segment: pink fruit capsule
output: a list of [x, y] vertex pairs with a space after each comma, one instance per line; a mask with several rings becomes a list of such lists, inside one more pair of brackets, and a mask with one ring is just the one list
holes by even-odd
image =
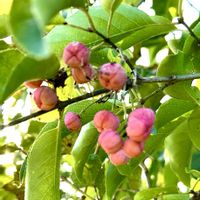
[[86, 65], [81, 68], [72, 68], [72, 75], [76, 83], [82, 84], [85, 83], [89, 82], [93, 77], [94, 76], [94, 72], [93, 68], [90, 65]]
[[79, 42], [71, 42], [64, 48], [63, 57], [65, 64], [72, 68], [78, 68], [83, 66], [89, 63], [89, 49], [83, 44]]
[[73, 112], [67, 112], [64, 118], [64, 122], [66, 126], [69, 130], [74, 131], [79, 130], [81, 127], [81, 123], [80, 116]]
[[124, 143], [123, 148], [123, 150], [127, 157], [131, 158], [136, 157], [140, 155], [144, 149], [144, 143], [142, 142], [138, 143], [140, 142], [136, 142], [128, 138]]
[[116, 131], [110, 130], [106, 130], [104, 131], [99, 135], [98, 142], [102, 148], [103, 148], [106, 153], [111, 154], [116, 152], [121, 149], [123, 145], [123, 141], [120, 136]]
[[132, 118], [136, 118], [142, 121], [146, 124], [147, 128], [148, 129], [152, 127], [155, 120], [155, 114], [153, 110], [148, 108], [138, 108], [136, 109], [130, 113], [128, 119], [128, 124], [130, 120], [131, 121]]
[[109, 154], [109, 158], [112, 164], [118, 166], [116, 165], [120, 165], [127, 164], [129, 160], [129, 159], [126, 155], [122, 149], [120, 149], [120, 150], [112, 154]]
[[56, 105], [58, 101], [57, 95], [56, 94], [54, 90], [46, 86], [42, 86], [38, 88], [34, 91], [33, 97], [35, 102], [39, 109], [40, 108], [42, 110], [49, 110], [53, 109]]
[[146, 134], [148, 130], [148, 129], [144, 121], [140, 120], [136, 118], [132, 117], [133, 118], [129, 118], [126, 130], [126, 132], [130, 139], [138, 142], [142, 141], [146, 138]]
[[127, 78], [126, 74], [124, 70], [120, 64], [114, 63], [107, 63], [103, 65], [102, 65], [99, 71], [98, 76], [100, 84], [105, 88], [109, 90], [117, 91], [123, 88], [124, 85], [126, 84]]
[[107, 110], [102, 110], [98, 112], [97, 112], [94, 117], [93, 121], [95, 126], [99, 132], [102, 132], [104, 130], [109, 130], [107, 129], [116, 130], [119, 126], [119, 122], [120, 124], [119, 118], [111, 112]]
[[33, 88], [32, 89], [40, 87], [41, 83], [42, 85], [43, 80], [37, 80], [35, 81], [28, 81], [24, 82], [24, 85], [29, 88]]

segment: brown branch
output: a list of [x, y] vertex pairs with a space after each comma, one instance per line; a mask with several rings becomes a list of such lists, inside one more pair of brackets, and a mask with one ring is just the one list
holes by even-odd
[[139, 81], [136, 83], [140, 84], [147, 83], [152, 83], [167, 82], [171, 82], [171, 84], [182, 81], [197, 79], [199, 79], [200, 77], [200, 73], [193, 73], [191, 74], [176, 75], [168, 76], [164, 76], [148, 77], [141, 77]]
[[[6, 127], [12, 126], [28, 120], [30, 119], [51, 111], [56, 109], [60, 109], [61, 110], [67, 106], [73, 103], [78, 102], [82, 100], [90, 98], [101, 94], [109, 92], [110, 91], [105, 89], [101, 89], [90, 93], [85, 94], [75, 98], [66, 100], [67, 101], [59, 102], [58, 104], [54, 109], [47, 111], [40, 111], [33, 113], [30, 115], [17, 119], [13, 121], [8, 124], [4, 125], [0, 125], [0, 130], [4, 129]], [[181, 81], [191, 80], [200, 78], [200, 73], [197, 73], [195, 74], [176, 75], [172, 76], [148, 77], [141, 77], [137, 83], [140, 85], [140, 84], [149, 83], [153, 83], [164, 82], [168, 83], [164, 86], [160, 88], [163, 89], [165, 89], [164, 88]], [[127, 85], [126, 90], [135, 86], [132, 84], [132, 80], [129, 79], [127, 82]], [[150, 97], [144, 97], [147, 99], [157, 93], [157, 90], [148, 96]], [[159, 91], [161, 90], [159, 89], [158, 89]]]
[[79, 96], [72, 99], [68, 99], [68, 100], [62, 102], [62, 101], [59, 102], [56, 107], [50, 110], [46, 111], [41, 110], [37, 112], [31, 114], [27, 116], [17, 119], [13, 121], [8, 124], [4, 125], [0, 125], [0, 130], [1, 130], [7, 127], [19, 124], [20, 123], [26, 121], [30, 119], [41, 115], [45, 113], [47, 113], [53, 110], [57, 109], [61, 110], [67, 106], [73, 103], [78, 102], [82, 100], [90, 98], [101, 94], [109, 92], [109, 90], [103, 89], [99, 89], [101, 90], [96, 90], [96, 91]]
[[179, 19], [178, 17], [178, 22], [186, 27], [192, 37], [196, 40], [198, 45], [200, 45], [200, 39], [198, 37], [193, 31], [185, 22], [183, 18], [184, 17], [180, 17]]

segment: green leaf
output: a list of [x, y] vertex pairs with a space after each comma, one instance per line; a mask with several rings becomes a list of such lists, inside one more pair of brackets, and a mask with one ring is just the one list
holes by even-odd
[[30, 200], [28, 199], [35, 200], [41, 199], [54, 200], [60, 200], [59, 188], [60, 176], [59, 178], [60, 155], [60, 133], [58, 133], [57, 129], [53, 129], [40, 135], [35, 141], [28, 155], [27, 166], [25, 186], [25, 199]]
[[[162, 3], [158, 0], [153, 0], [153, 8], [155, 11], [157, 15], [165, 16], [171, 19], [172, 18], [178, 15], [177, 10], [178, 4], [178, 0], [163, 0]], [[172, 8], [174, 13], [170, 12], [170, 7], [172, 11]]]
[[[192, 62], [190, 61], [190, 57], [181, 52], [177, 53], [179, 54], [174, 55], [170, 55], [165, 58], [161, 63], [159, 66], [157, 74], [159, 76], [171, 76], [185, 74], [192, 73], [194, 72], [194, 68]], [[183, 82], [176, 83], [171, 86], [167, 87], [164, 91], [169, 95], [175, 98], [187, 100], [191, 100], [191, 96], [186, 92], [191, 89], [191, 82], [193, 81], [181, 81]]]
[[171, 186], [177, 186], [178, 181], [179, 181], [177, 177], [174, 173], [171, 167], [170, 166], [170, 165], [167, 161], [166, 159], [165, 164], [163, 171], [164, 179], [164, 184], [166, 187]]
[[115, 166], [109, 163], [108, 163], [106, 167], [105, 178], [105, 187], [106, 191], [103, 199], [107, 200], [111, 200], [116, 191], [116, 190], [124, 179], [125, 177], [120, 174]]
[[197, 88], [199, 87], [193, 86], [192, 87], [191, 86], [189, 90], [187, 90], [187, 94], [195, 101], [193, 102], [197, 102], [195, 103], [200, 106], [200, 90]]
[[86, 0], [75, 0], [77, 1], [71, 0], [62, 0], [58, 1], [56, 0], [52, 0], [48, 2], [48, 7], [45, 0], [31, 0], [33, 11], [36, 17], [42, 25], [43, 25], [47, 24], [52, 17], [57, 14], [60, 10], [70, 7], [74, 7], [78, 8], [81, 7], [85, 7], [85, 6], [87, 2]]
[[9, 49], [9, 45], [2, 40], [0, 40], [0, 51], [3, 50], [7, 49], [8, 47]]
[[109, 14], [109, 16], [107, 28], [107, 33], [109, 33], [109, 30], [111, 25], [112, 19], [114, 12], [120, 4], [121, 4], [122, 0], [102, 0], [101, 3], [103, 7]]
[[182, 33], [182, 37], [179, 39], [174, 39], [170, 40], [167, 42], [168, 46], [173, 53], [176, 54], [180, 51], [183, 51], [183, 47], [186, 39], [188, 35], [187, 33], [183, 32]]
[[38, 61], [28, 57], [24, 57], [19, 51], [15, 50], [7, 50], [0, 52], [0, 66], [1, 64], [0, 72], [1, 76], [0, 83], [0, 104], [2, 104], [4, 100], [10, 96], [20, 84], [27, 80], [36, 79], [42, 79], [51, 78], [55, 76], [56, 75], [59, 68], [59, 62], [55, 56], [53, 56], [47, 59]]
[[192, 144], [189, 138], [188, 133], [190, 130], [187, 123], [187, 120], [184, 120], [180, 125], [176, 127], [170, 135], [166, 138], [165, 143], [165, 147], [167, 155], [167, 159], [169, 159], [170, 167], [171, 165], [172, 169], [179, 179], [181, 181], [187, 186], [191, 185], [190, 184], [190, 178], [189, 174], [186, 173], [186, 168], [190, 168], [191, 160], [191, 156]]
[[10, 25], [11, 31], [17, 43], [27, 52], [32, 56], [34, 56], [38, 58], [43, 58], [48, 56], [49, 55], [49, 51], [46, 42], [42, 39], [43, 33], [43, 27], [40, 26], [32, 13], [31, 9], [31, 4], [30, 0], [25, 1], [15, 0], [14, 0], [11, 8], [10, 15]]
[[200, 161], [200, 152], [198, 150], [195, 152], [193, 152], [192, 157], [191, 165], [191, 169], [194, 169], [200, 171], [200, 163], [199, 165]]
[[26, 157], [23, 162], [20, 169], [19, 175], [19, 179], [20, 183], [24, 183], [26, 174], [27, 162], [27, 157]]
[[188, 124], [190, 131], [188, 131], [188, 134], [192, 142], [196, 148], [200, 150], [200, 139], [199, 135], [200, 127], [200, 117], [199, 119], [200, 114], [200, 110], [199, 108], [193, 111], [188, 119]]
[[123, 0], [102, 0], [101, 3], [103, 7], [107, 12], [112, 13], [115, 11], [122, 1]]
[[168, 195], [163, 195], [162, 200], [189, 200], [190, 199], [189, 194], [166, 194]]
[[163, 126], [173, 120], [174, 120], [184, 114], [197, 107], [197, 104], [194, 103], [190, 101], [183, 100], [177, 99], [171, 98], [173, 99], [170, 99], [161, 105], [158, 109], [156, 113], [156, 118], [155, 125], [157, 129], [161, 128]]
[[[155, 110], [159, 107], [160, 103], [160, 101], [163, 96], [164, 95], [162, 91], [158, 92], [158, 93], [154, 95], [146, 101], [145, 102], [144, 106], [146, 107], [150, 107], [151, 109]], [[147, 84], [145, 84], [138, 86], [138, 89], [140, 93], [142, 98], [145, 98], [143, 97], [147, 96], [157, 89], [159, 88], [158, 84], [152, 83], [154, 84], [149, 83]]]
[[82, 182], [82, 181], [84, 182], [86, 180], [83, 180], [83, 172], [85, 164], [87, 161], [90, 153], [91, 154], [94, 150], [94, 146], [96, 145], [99, 133], [97, 131], [92, 122], [88, 123], [82, 127], [78, 137], [74, 145], [71, 153], [74, 159], [74, 165], [73, 169], [78, 179]]
[[[199, 62], [200, 64], [199, 53], [200, 55], [199, 45], [198, 45], [196, 40], [190, 35], [188, 35], [187, 39], [185, 41], [183, 49], [184, 53], [189, 54], [187, 55], [191, 56], [191, 59], [195, 67], [195, 69], [198, 73], [200, 70], [200, 66]], [[198, 23], [193, 30], [197, 37], [200, 37], [200, 23]]]
[[[113, 15], [112, 21], [109, 33], [109, 37], [113, 43], [119, 42], [119, 46], [125, 49], [130, 47], [138, 43], [153, 37], [159, 35], [170, 32], [176, 28], [169, 21], [156, 22], [150, 18], [150, 17], [140, 10], [131, 6], [125, 5], [120, 5]], [[95, 34], [90, 32], [85, 31], [65, 25], [58, 25], [49, 32], [45, 38], [55, 53], [60, 56], [61, 55], [66, 44], [73, 41], [78, 41], [83, 43], [90, 47], [97, 45], [103, 41], [103, 39]], [[96, 29], [104, 35], [106, 35], [106, 29], [109, 16], [107, 12], [103, 8], [99, 7], [91, 7], [90, 14], [94, 22]], [[82, 12], [78, 12], [68, 18], [68, 23], [88, 29], [90, 27], [87, 19]]]
[[188, 173], [193, 177], [196, 179], [200, 179], [200, 171], [192, 169], [193, 170], [188, 170], [187, 173]]
[[136, 194], [134, 198], [134, 200], [152, 200], [150, 199], [154, 198], [164, 195], [162, 194], [175, 193], [177, 192], [177, 187], [167, 187], [161, 188], [157, 187], [159, 188], [151, 188], [143, 190], [137, 193]]
[[0, 38], [3, 38], [8, 36], [9, 35], [8, 32], [8, 16], [4, 14], [5, 15], [0, 15]]

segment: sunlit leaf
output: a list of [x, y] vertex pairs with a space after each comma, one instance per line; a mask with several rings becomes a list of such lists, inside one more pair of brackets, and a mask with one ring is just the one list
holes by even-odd
[[190, 166], [191, 160], [191, 156], [192, 144], [189, 138], [188, 133], [190, 130], [187, 123], [187, 119], [180, 124], [180, 125], [176, 127], [172, 133], [166, 138], [165, 142], [165, 146], [170, 165], [175, 173], [181, 182], [182, 181], [185, 185], [189, 186], [190, 184], [190, 178], [189, 174], [186, 173], [186, 169], [191, 167]]
[[24, 81], [34, 79], [42, 79], [51, 78], [55, 76], [56, 75], [60, 65], [56, 57], [54, 56], [44, 60], [38, 61], [28, 57], [24, 57], [19, 51], [15, 50], [7, 50], [0, 52], [0, 66], [1, 64], [0, 72], [1, 76], [0, 83], [0, 104], [2, 104], [4, 100], [12, 94], [18, 86], [24, 82]]
[[[169, 32], [175, 28], [169, 21], [161, 22], [156, 22], [143, 12], [133, 7], [126, 5], [120, 5], [114, 13], [109, 33], [109, 38], [114, 42], [119, 42], [119, 46], [125, 49], [135, 44], [153, 37], [162, 34]], [[93, 33], [85, 31], [65, 25], [59, 25], [52, 29], [46, 37], [45, 37], [55, 53], [60, 56], [62, 55], [62, 52], [66, 44], [73, 41], [78, 41], [84, 43], [88, 46], [93, 46], [97, 45], [103, 41], [103, 39]], [[103, 8], [99, 7], [92, 7], [90, 10], [90, 14], [98, 31], [105, 35], [106, 35], [106, 29], [109, 15]], [[87, 19], [82, 12], [78, 12], [73, 15], [67, 19], [69, 24], [73, 24], [77, 26], [80, 26], [86, 29], [90, 27]]]
[[94, 151], [94, 147], [97, 142], [97, 139], [99, 134], [96, 129], [92, 123], [88, 123], [82, 127], [78, 137], [74, 145], [71, 153], [74, 159], [75, 163], [73, 168], [76, 175], [79, 180], [81, 181], [85, 181], [83, 180], [82, 180], [83, 174], [83, 170], [86, 162], [90, 154]]
[[35, 200], [41, 199], [54, 200], [60, 200], [59, 187], [60, 178], [59, 176], [60, 154], [60, 135], [57, 130], [58, 129], [54, 129], [39, 135], [39, 136], [35, 141], [29, 153], [27, 163], [26, 177], [25, 186], [26, 190], [25, 191], [25, 199], [30, 200], [28, 199]]
[[168, 195], [163, 195], [162, 200], [189, 200], [190, 199], [189, 194], [166, 194]]
[[169, 122], [177, 118], [193, 109], [198, 106], [196, 104], [190, 101], [182, 100], [173, 98], [171, 99], [170, 99], [161, 105], [158, 109], [156, 113], [156, 118], [155, 125], [158, 130], [160, 128]]
[[197, 109], [193, 111], [190, 116], [188, 120], [188, 124], [190, 131], [188, 131], [188, 134], [192, 142], [196, 148], [200, 149], [200, 139], [199, 135], [200, 131], [200, 117], [199, 119], [200, 113], [200, 109]]
[[55, 15], [61, 10], [72, 6], [77, 8], [81, 7], [84, 8], [87, 2], [86, 0], [78, 0], [74, 1], [72, 0], [62, 0], [58, 1], [56, 0], [52, 0], [48, 2], [48, 6], [46, 5], [46, 1], [44, 0], [31, 0], [32, 5], [34, 14], [35, 14], [37, 20], [38, 19], [40, 24], [41, 22], [43, 25], [48, 23], [51, 18]]
[[[172, 76], [184, 74], [193, 73], [194, 71], [193, 63], [190, 61], [190, 57], [186, 55], [181, 52], [177, 53], [179, 54], [174, 55], [170, 55], [165, 58], [161, 63], [159, 66], [157, 74], [159, 76]], [[187, 91], [191, 89], [191, 81], [181, 81], [183, 82], [176, 83], [171, 86], [167, 87], [164, 91], [169, 95], [171, 96], [179, 99], [190, 100], [191, 98]]]
[[48, 56], [49, 55], [49, 51], [46, 43], [43, 39], [42, 37], [43, 33], [42, 27], [38, 24], [31, 11], [31, 4], [30, 0], [25, 1], [15, 0], [14, 0], [12, 6], [10, 14], [10, 27], [13, 35], [17, 43], [27, 52], [31, 55], [39, 58], [43, 58]]
[[115, 166], [111, 164], [107, 164], [105, 175], [105, 191], [106, 189], [105, 193], [104, 198], [108, 200], [111, 200], [116, 190], [119, 186], [125, 177], [120, 174]]
[[134, 200], [152, 200], [150, 199], [154, 198], [164, 195], [162, 194], [175, 193], [177, 192], [177, 188], [175, 187], [169, 187], [161, 188], [157, 187], [159, 188], [151, 188], [143, 190], [137, 193], [136, 194], [134, 198]]

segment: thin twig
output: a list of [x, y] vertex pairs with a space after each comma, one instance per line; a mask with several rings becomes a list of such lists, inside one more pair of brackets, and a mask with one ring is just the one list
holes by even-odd
[[[77, 102], [105, 93], [109, 92], [110, 91], [105, 89], [101, 89], [93, 92], [82, 95], [62, 102], [59, 102], [58, 105], [54, 108], [48, 111], [42, 111], [42, 110], [31, 114], [27, 116], [17, 119], [13, 121], [8, 124], [4, 125], [0, 125], [0, 130], [1, 130], [7, 127], [15, 125], [28, 120], [32, 118], [36, 117], [45, 113], [47, 113], [58, 108], [58, 109], [62, 109], [71, 104]], [[141, 77], [139, 81], [138, 82], [139, 86], [141, 84], [148, 83], [152, 83], [165, 82], [171, 85], [178, 82], [189, 80], [199, 79], [200, 77], [200, 73], [196, 73], [196, 74], [175, 75], [171, 76], [149, 77]], [[128, 89], [133, 87], [132, 83], [129, 81], [127, 82], [127, 86], [126, 88]]]
[[71, 180], [70, 182], [67, 178], [62, 177], [63, 181], [65, 181], [73, 187], [73, 188], [81, 193], [89, 198], [89, 199], [94, 200], [96, 199], [92, 197], [91, 196], [84, 192], [72, 183], [71, 184]]
[[200, 39], [198, 37], [193, 31], [185, 22], [183, 18], [184, 17], [180, 17], [179, 19], [178, 17], [178, 22], [185, 26], [189, 32], [192, 37], [196, 40], [198, 45], [200, 45]]
[[147, 187], [150, 188], [151, 186], [151, 181], [149, 176], [149, 172], [148, 169], [144, 163], [142, 163], [144, 162], [140, 163], [140, 167], [141, 167], [145, 175], [147, 183]]
[[118, 46], [110, 40], [111, 39], [107, 37], [100, 32], [96, 29], [93, 21], [87, 10], [82, 10], [85, 14], [87, 17], [91, 27], [91, 32], [93, 32], [99, 36], [103, 39], [105, 43], [109, 44], [111, 47], [117, 51], [120, 56], [121, 54], [122, 59], [126, 62], [131, 69], [132, 70], [136, 69], [135, 68], [127, 57], [128, 56], [124, 55]]
[[161, 91], [162, 91], [169, 86], [173, 84], [169, 82], [170, 83], [167, 83], [153, 91], [153, 92], [144, 97], [140, 99], [139, 104], [144, 105], [144, 104], [147, 100]]
[[101, 90], [96, 90], [96, 91], [79, 96], [72, 99], [68, 99], [68, 100], [61, 102], [58, 103], [56, 107], [50, 110], [46, 111], [41, 110], [37, 112], [31, 114], [27, 116], [17, 119], [13, 121], [8, 124], [4, 125], [0, 125], [0, 130], [1, 130], [7, 127], [15, 125], [28, 120], [35, 117], [39, 116], [45, 113], [47, 113], [53, 110], [57, 109], [61, 110], [67, 106], [73, 103], [78, 102], [82, 100], [84, 100], [98, 95], [109, 92], [109, 90], [103, 89], [99, 89]]
[[83, 27], [72, 24], [70, 24], [66, 22], [64, 22], [63, 25], [69, 26], [73, 28], [74, 28], [87, 32], [91, 32], [91, 30], [89, 29], [83, 28]]
[[138, 84], [148, 83], [152, 83], [167, 82], [172, 82], [172, 83], [189, 80], [198, 79], [200, 78], [200, 73], [193, 73], [191, 74], [176, 75], [168, 76], [163, 76], [149, 77], [151, 78], [147, 77], [142, 77], [138, 82]]

